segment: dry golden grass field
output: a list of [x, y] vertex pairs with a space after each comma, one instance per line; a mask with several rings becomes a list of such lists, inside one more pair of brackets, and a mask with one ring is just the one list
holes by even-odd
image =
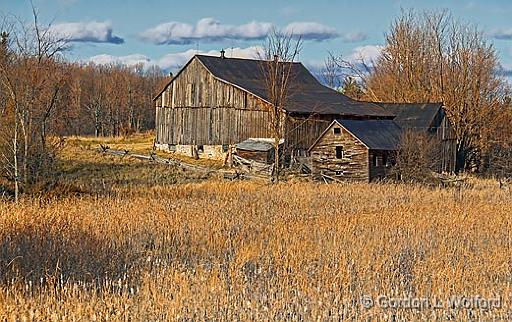
[[0, 201], [0, 321], [225, 321], [454, 320], [509, 320], [512, 316], [512, 194], [491, 180], [476, 180], [459, 194], [456, 190], [396, 184], [347, 184], [329, 185], [311, 182], [286, 182], [275, 185], [247, 181], [229, 182], [165, 166], [101, 155], [95, 152], [96, 140], [69, 140], [62, 155], [62, 179], [74, 187], [56, 195], [24, 198], [18, 206], [7, 200]]

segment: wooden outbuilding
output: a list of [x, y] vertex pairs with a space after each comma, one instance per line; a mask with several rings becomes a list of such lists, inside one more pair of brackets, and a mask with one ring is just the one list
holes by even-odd
[[355, 181], [369, 181], [379, 178], [384, 178], [394, 162], [396, 153], [399, 147], [402, 130], [393, 120], [335, 120], [320, 136], [314, 144], [309, 149], [312, 161], [312, 173], [316, 176], [324, 175], [339, 179]]
[[274, 148], [273, 139], [263, 138], [251, 138], [242, 142], [235, 144], [236, 154], [241, 157], [246, 159], [268, 164], [274, 163]]
[[440, 164], [439, 163], [437, 171], [450, 173], [455, 171], [456, 165], [456, 138], [455, 133], [447, 117], [442, 103], [375, 103], [396, 116], [393, 120], [398, 124], [403, 131], [413, 131], [426, 134], [436, 139], [438, 143]]

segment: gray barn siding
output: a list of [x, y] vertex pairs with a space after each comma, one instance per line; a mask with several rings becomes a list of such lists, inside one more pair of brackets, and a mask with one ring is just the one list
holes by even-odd
[[[177, 77], [155, 101], [156, 107], [156, 139], [158, 144], [193, 145], [217, 145], [238, 143], [248, 138], [259, 138], [272, 137], [269, 127], [269, 120], [266, 103], [259, 98], [237, 87], [217, 79], [203, 66], [199, 60], [194, 59]], [[307, 150], [335, 117], [329, 117], [325, 119], [302, 117], [301, 115], [287, 118], [286, 139], [288, 152], [299, 149]]]
[[218, 80], [207, 71], [208, 70], [195, 58], [176, 78], [156, 101], [156, 139], [158, 144], [207, 145], [233, 144], [251, 137], [271, 137], [268, 128], [268, 114], [265, 109], [265, 102], [232, 85]]
[[447, 172], [451, 173], [456, 171], [456, 139], [454, 130], [447, 117], [445, 115], [442, 119], [436, 132], [437, 138], [440, 142], [440, 158], [441, 162], [439, 172]]
[[158, 144], [203, 145], [211, 145], [234, 144], [250, 137], [269, 137], [267, 129], [268, 121], [268, 115], [266, 111], [246, 110], [231, 108], [169, 108], [157, 107], [157, 113], [159, 120], [156, 136]]
[[298, 116], [288, 117], [286, 124], [286, 149], [289, 151], [302, 150], [307, 151], [318, 138], [326, 129], [335, 117], [325, 119], [319, 118], [309, 118], [306, 116], [302, 117]]

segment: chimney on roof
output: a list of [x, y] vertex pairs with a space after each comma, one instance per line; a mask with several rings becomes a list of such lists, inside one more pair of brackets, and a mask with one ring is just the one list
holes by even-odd
[[223, 59], [225, 59], [225, 51], [223, 48], [220, 52], [221, 56], [219, 56]]

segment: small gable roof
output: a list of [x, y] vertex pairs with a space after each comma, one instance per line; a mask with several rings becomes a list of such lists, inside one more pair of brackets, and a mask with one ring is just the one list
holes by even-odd
[[426, 131], [435, 126], [434, 121], [439, 114], [442, 113], [443, 103], [375, 103], [395, 115], [394, 121], [403, 129], [418, 130], [422, 130]]
[[381, 150], [398, 150], [402, 132], [401, 128], [392, 120], [337, 120], [344, 128], [355, 136], [370, 149]]
[[313, 149], [326, 133], [332, 128], [334, 124], [338, 124], [341, 126], [362, 143], [369, 149], [376, 150], [381, 150], [394, 151], [399, 149], [402, 132], [401, 128], [392, 120], [350, 120], [340, 119], [334, 121], [322, 134], [311, 147], [309, 150]]
[[[321, 84], [300, 62], [284, 63], [291, 64], [291, 81], [289, 85], [289, 102], [286, 107], [287, 112], [293, 113], [353, 116], [368, 116], [386, 118], [392, 118], [394, 115], [383, 108], [370, 102], [363, 102], [354, 100], [340, 93]], [[198, 59], [212, 75], [221, 80], [238, 87], [268, 102], [270, 101], [267, 94], [263, 65], [266, 61], [260, 60], [233, 58], [223, 58], [215, 56], [197, 55], [192, 59]], [[173, 80], [180, 74], [179, 72]], [[161, 91], [157, 97], [163, 92]]]

